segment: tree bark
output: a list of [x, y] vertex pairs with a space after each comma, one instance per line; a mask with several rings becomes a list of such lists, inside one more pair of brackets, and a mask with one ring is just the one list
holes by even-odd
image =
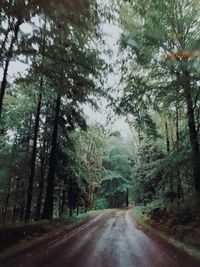
[[165, 129], [166, 141], [166, 145], [167, 153], [171, 152], [170, 151], [170, 144], [169, 137], [168, 124], [166, 120], [165, 123]]
[[194, 184], [196, 193], [200, 193], [200, 155], [198, 139], [198, 135], [196, 129], [195, 121], [193, 104], [191, 92], [190, 76], [188, 70], [183, 70], [181, 82], [187, 107], [187, 113], [189, 132], [191, 151], [191, 155], [193, 174]]
[[0, 118], [1, 120], [2, 112], [3, 101], [4, 97], [7, 83], [7, 78], [9, 65], [13, 55], [13, 51], [14, 45], [17, 40], [20, 27], [20, 26], [22, 22], [21, 18], [18, 18], [18, 19], [14, 28], [14, 35], [11, 41], [10, 46], [8, 50], [6, 57], [5, 67], [3, 73], [3, 78], [1, 83], [0, 94]]
[[42, 219], [49, 219], [53, 217], [53, 210], [54, 196], [53, 198], [54, 192], [55, 170], [56, 164], [56, 155], [57, 145], [58, 131], [59, 117], [61, 101], [61, 97], [62, 96], [58, 95], [56, 101], [56, 106], [54, 124], [52, 138], [52, 143], [50, 156], [49, 163], [49, 168], [47, 185], [47, 189], [46, 194], [44, 207]]
[[31, 212], [31, 207], [33, 192], [33, 187], [35, 172], [35, 165], [37, 150], [37, 142], [39, 127], [40, 115], [41, 111], [42, 95], [43, 80], [41, 77], [40, 84], [40, 90], [39, 94], [38, 101], [37, 109], [35, 119], [34, 133], [33, 144], [31, 162], [30, 175], [29, 180], [29, 184], [27, 194], [27, 199], [25, 216], [25, 220], [26, 222], [29, 221]]
[[8, 183], [6, 196], [5, 203], [4, 207], [2, 211], [2, 222], [5, 223], [6, 219], [7, 212], [9, 200], [10, 198], [11, 184], [12, 180], [12, 176], [10, 176], [9, 179]]
[[66, 194], [67, 180], [68, 179], [64, 178], [64, 182], [62, 192], [61, 206], [60, 215], [63, 216], [65, 210], [66, 200]]
[[43, 152], [41, 156], [40, 173], [39, 190], [37, 201], [36, 208], [36, 220], [38, 220], [42, 217], [41, 216], [42, 200], [44, 188], [46, 173], [47, 162], [47, 158], [44, 154], [45, 152], [45, 148], [48, 149], [48, 143], [46, 148], [45, 145], [46, 140], [44, 140], [43, 147]]
[[[176, 136], [176, 148], [178, 151], [179, 147], [180, 136], [179, 129], [179, 109], [177, 101], [176, 102], [176, 118], [175, 122]], [[182, 184], [180, 171], [178, 169], [177, 171], [177, 196], [180, 201], [181, 197], [183, 201], [184, 200], [184, 196]], [[178, 93], [177, 96], [178, 98]]]
[[14, 204], [12, 218], [12, 222], [13, 222], [15, 221], [17, 217], [17, 213], [18, 199], [19, 184], [20, 183], [21, 177], [16, 177], [16, 188], [14, 200]]
[[46, 155], [48, 152], [49, 146], [46, 135], [47, 135], [47, 128], [48, 120], [48, 116], [46, 116], [46, 119], [44, 131], [43, 144], [41, 153], [40, 158], [40, 176], [39, 187], [38, 191], [39, 191], [37, 199], [36, 210], [36, 220], [39, 220], [41, 217], [41, 215], [42, 201], [44, 188], [46, 174], [47, 168], [47, 164], [48, 158]]
[[[165, 128], [166, 140], [166, 144], [167, 152], [169, 155], [170, 149], [170, 143], [169, 139], [168, 124], [166, 119], [165, 124]], [[173, 191], [173, 184], [172, 177], [171, 175], [169, 179], [170, 187], [170, 192], [171, 190], [170, 199], [171, 203], [173, 203], [174, 199], [174, 197], [172, 193]]]
[[129, 190], [127, 188], [126, 195], [126, 207], [130, 206], [129, 205]]
[[41, 168], [40, 166], [41, 172], [40, 170], [41, 174], [39, 185], [39, 192], [37, 200], [36, 209], [36, 220], [39, 220], [40, 218], [41, 212], [42, 202], [42, 198], [44, 186], [44, 179], [45, 171], [44, 162], [42, 158], [41, 164]]
[[179, 130], [179, 112], [178, 105], [176, 102], [176, 147], [178, 150], [179, 146], [179, 141], [180, 137]]

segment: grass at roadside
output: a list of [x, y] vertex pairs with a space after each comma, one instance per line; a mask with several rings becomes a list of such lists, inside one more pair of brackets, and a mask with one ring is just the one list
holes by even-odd
[[155, 225], [150, 223], [149, 218], [146, 212], [145, 213], [145, 208], [142, 206], [135, 206], [132, 211], [132, 215], [134, 218], [137, 224], [143, 227], [144, 229], [152, 231], [152, 232], [168, 242], [174, 246], [178, 248], [180, 248], [184, 250], [190, 255], [200, 260], [200, 249], [198, 249], [198, 248], [185, 243], [179, 241], [173, 238], [173, 237], [170, 233], [170, 231], [167, 231], [166, 227], [163, 224], [162, 227], [158, 227]]
[[82, 222], [86, 221], [96, 216], [109, 211], [110, 210], [100, 210], [96, 211], [90, 211], [86, 213], [77, 216], [67, 217], [61, 219], [47, 220], [29, 223], [25, 224], [19, 223], [21, 224], [0, 225], [0, 260], [7, 257], [10, 257], [19, 253], [35, 247], [35, 246], [52, 238], [57, 236], [63, 232], [67, 231], [67, 230], [76, 226]]

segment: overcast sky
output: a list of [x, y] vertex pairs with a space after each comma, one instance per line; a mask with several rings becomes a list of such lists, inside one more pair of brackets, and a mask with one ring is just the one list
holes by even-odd
[[[103, 124], [104, 125], [110, 130], [118, 130], [120, 131], [122, 136], [127, 139], [131, 133], [129, 126], [123, 117], [120, 118], [115, 115], [111, 110], [107, 108], [107, 104], [108, 104], [106, 100], [102, 100], [101, 105], [101, 111], [99, 112], [94, 111], [90, 106], [86, 106], [85, 108], [85, 112], [89, 118], [90, 121], [92, 122], [96, 121]], [[105, 35], [105, 39], [106, 43], [109, 47], [113, 53], [111, 57], [106, 60], [110, 62], [108, 63], [113, 63], [117, 60], [118, 54], [118, 47], [117, 43], [120, 37], [120, 31], [119, 26], [107, 23], [103, 25], [103, 31]], [[118, 86], [119, 82], [119, 77], [115, 74], [111, 73], [108, 77], [107, 82], [107, 86], [110, 87], [114, 88]], [[112, 114], [112, 120], [110, 120], [110, 115], [108, 120], [108, 118], [107, 118], [110, 113]]]

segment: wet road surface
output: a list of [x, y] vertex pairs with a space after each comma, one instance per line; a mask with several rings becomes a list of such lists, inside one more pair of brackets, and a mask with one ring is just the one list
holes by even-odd
[[151, 233], [146, 233], [136, 225], [130, 215], [130, 210], [122, 210], [104, 214], [96, 217], [63, 235], [58, 237], [53, 240], [48, 242], [44, 245], [34, 249], [8, 261], [3, 263], [0, 267], [200, 267], [200, 262], [195, 261], [188, 255], [174, 248], [170, 245], [157, 237]]

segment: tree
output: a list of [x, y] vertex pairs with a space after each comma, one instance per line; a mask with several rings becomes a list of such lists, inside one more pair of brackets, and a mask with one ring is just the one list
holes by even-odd
[[[198, 37], [199, 33], [199, 26], [197, 22], [198, 10], [198, 5], [196, 1], [191, 1], [183, 0], [174, 2], [170, 1], [164, 3], [163, 1], [157, 2], [151, 0], [143, 2], [136, 1], [130, 3], [122, 4], [121, 14], [123, 31], [122, 44], [128, 50], [129, 62], [131, 55], [135, 55], [135, 60], [138, 64], [132, 62], [132, 72], [127, 75], [127, 92], [131, 91], [132, 93], [128, 95], [128, 100], [132, 99], [136, 96], [134, 109], [137, 109], [137, 116], [143, 109], [149, 117], [149, 110], [153, 110], [157, 111], [170, 100], [177, 104], [177, 100], [184, 105], [187, 118], [189, 132], [191, 153], [191, 163], [193, 174], [195, 192], [200, 193], [200, 178], [199, 149], [198, 132], [196, 127], [198, 120], [195, 116], [196, 102], [198, 102], [198, 90], [197, 81], [198, 71], [196, 67], [198, 64], [198, 58], [186, 58], [180, 55], [169, 59], [166, 55], [175, 51], [176, 53], [195, 50], [199, 41]], [[140, 86], [141, 90], [137, 91], [136, 86]], [[140, 123], [143, 118], [140, 115], [139, 119]], [[127, 99], [125, 94], [124, 101]], [[146, 74], [144, 76], [141, 71]]]
[[129, 194], [128, 192], [131, 187], [130, 174], [131, 176], [131, 160], [132, 156], [131, 156], [130, 152], [123, 141], [120, 136], [111, 136], [107, 141], [107, 150], [103, 159], [103, 166], [104, 168], [102, 184], [102, 195], [108, 199], [109, 205], [112, 208], [128, 207], [129, 203]]
[[[4, 105], [2, 121], [4, 125], [2, 129], [1, 146], [2, 151], [8, 148], [13, 141], [12, 137], [16, 135], [16, 151], [21, 150], [19, 155], [23, 155], [23, 160], [13, 161], [10, 167], [3, 163], [2, 168], [6, 173], [8, 168], [14, 169], [13, 176], [6, 176], [6, 181], [3, 185], [3, 217], [9, 217], [13, 206], [13, 221], [24, 218], [28, 221], [35, 218], [39, 219], [43, 210], [43, 218], [51, 218], [57, 204], [57, 198], [61, 204], [60, 197], [62, 196], [64, 208], [69, 192], [66, 196], [66, 188], [70, 188], [69, 184], [77, 184], [78, 192], [77, 199], [83, 198], [84, 193], [80, 189], [77, 176], [75, 172], [76, 160], [69, 160], [63, 144], [70, 144], [69, 134], [78, 128], [86, 130], [86, 123], [81, 106], [85, 103], [90, 103], [94, 106], [96, 105], [94, 96], [100, 96], [105, 93], [100, 84], [103, 70], [106, 66], [98, 50], [98, 45], [101, 41], [99, 33], [100, 15], [104, 15], [95, 1], [61, 1], [56, 2], [32, 1], [21, 2], [17, 1], [2, 1], [1, 6], [1, 59], [2, 65], [8, 64], [4, 72], [4, 81], [2, 93], [2, 101]], [[27, 63], [27, 71], [15, 80], [7, 84], [7, 75], [10, 62], [18, 60]], [[22, 24], [28, 25], [31, 29], [30, 34], [26, 33]], [[20, 24], [15, 33], [15, 25], [19, 18]], [[18, 212], [20, 203], [22, 203], [22, 211]], [[64, 194], [57, 192], [58, 187]], [[73, 183], [67, 178], [72, 177]], [[11, 150], [8, 156], [12, 155]], [[76, 205], [80, 205], [79, 200]]]

